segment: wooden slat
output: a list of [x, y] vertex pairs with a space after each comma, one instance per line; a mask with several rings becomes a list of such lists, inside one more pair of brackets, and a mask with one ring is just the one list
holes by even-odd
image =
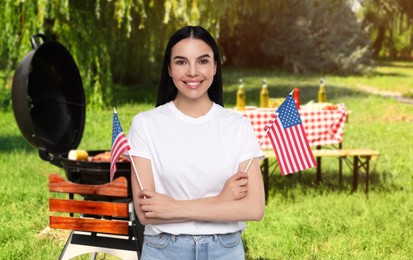
[[100, 215], [118, 217], [123, 217], [128, 218], [128, 204], [126, 203], [107, 202], [95, 201], [86, 201], [68, 200], [62, 199], [50, 198], [49, 201], [49, 211], [87, 214]]
[[94, 232], [123, 235], [128, 235], [128, 221], [110, 220], [95, 219], [85, 218], [65, 217], [61, 216], [50, 216], [49, 220], [51, 228], [64, 229], [81, 231]]
[[127, 181], [125, 177], [120, 177], [116, 179], [111, 183], [104, 184], [100, 185], [92, 185], [78, 184], [70, 182], [61, 177], [57, 174], [49, 174], [49, 191], [54, 192], [68, 193], [72, 193], [86, 195], [98, 195], [105, 196], [124, 197], [128, 197]]
[[368, 149], [321, 149], [319, 150], [315, 149], [311, 151], [313, 151], [313, 155], [317, 157], [336, 156], [334, 157], [342, 156], [346, 157], [347, 156], [359, 156], [361, 157], [366, 156], [370, 156], [370, 157], [379, 155], [379, 152], [374, 150]]
[[[51, 198], [49, 200], [49, 210], [56, 212], [78, 213], [83, 215], [82, 217], [50, 216], [50, 227], [52, 228], [94, 232], [122, 235], [128, 235], [128, 221], [108, 219], [97, 219], [85, 217], [84, 215], [93, 215], [119, 217], [129, 219], [128, 203], [101, 201], [77, 200], [70, 200]], [[49, 191], [54, 192], [85, 195], [91, 195], [106, 196], [128, 198], [128, 184], [126, 178], [122, 177], [117, 178], [111, 183], [99, 185], [89, 185], [73, 183], [66, 180], [57, 174], [49, 174]]]
[[[379, 155], [379, 151], [368, 149], [312, 149], [312, 150], [314, 157], [343, 157], [352, 156], [367, 157], [371, 157], [371, 159], [373, 159]], [[273, 150], [265, 150], [265, 156], [268, 158], [274, 158], [275, 154]]]

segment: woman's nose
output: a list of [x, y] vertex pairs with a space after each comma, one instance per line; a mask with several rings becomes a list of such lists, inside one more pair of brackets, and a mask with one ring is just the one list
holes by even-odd
[[189, 76], [197, 76], [197, 68], [195, 64], [189, 64], [187, 74]]

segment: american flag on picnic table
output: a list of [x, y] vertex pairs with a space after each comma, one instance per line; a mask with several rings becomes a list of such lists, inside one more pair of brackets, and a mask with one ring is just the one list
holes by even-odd
[[112, 138], [111, 157], [110, 162], [110, 182], [112, 182], [115, 173], [117, 169], [116, 167], [116, 163], [119, 158], [125, 151], [130, 150], [130, 145], [129, 147], [128, 141], [124, 133], [118, 118], [116, 110], [114, 109], [113, 117]]
[[310, 168], [315, 167], [316, 163], [306, 136], [304, 128], [293, 98], [291, 94], [290, 94], [275, 112], [265, 127], [268, 136], [271, 141], [280, 169], [282, 175], [288, 174]]

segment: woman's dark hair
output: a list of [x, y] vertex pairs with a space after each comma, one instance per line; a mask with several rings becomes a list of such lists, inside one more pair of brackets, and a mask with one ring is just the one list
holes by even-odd
[[191, 38], [202, 40], [211, 47], [214, 56], [214, 60], [217, 66], [213, 81], [208, 91], [209, 98], [214, 102], [222, 106], [223, 106], [223, 96], [222, 77], [221, 60], [219, 50], [216, 42], [209, 32], [200, 26], [187, 26], [180, 29], [173, 34], [168, 43], [165, 51], [158, 91], [156, 107], [162, 105], [170, 101], [174, 100], [177, 94], [177, 89], [173, 82], [172, 78], [170, 77], [168, 69], [170, 64], [172, 48], [179, 42], [184, 39]]

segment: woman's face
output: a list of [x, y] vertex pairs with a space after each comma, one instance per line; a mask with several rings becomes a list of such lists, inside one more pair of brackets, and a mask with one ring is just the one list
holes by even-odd
[[214, 76], [216, 72], [216, 64], [214, 60], [213, 52], [209, 45], [203, 41], [198, 39], [188, 38], [180, 41], [171, 49], [171, 58], [169, 66], [169, 74], [178, 90], [177, 98], [187, 98], [192, 100], [196, 99], [209, 98], [207, 92], [213, 81]]

